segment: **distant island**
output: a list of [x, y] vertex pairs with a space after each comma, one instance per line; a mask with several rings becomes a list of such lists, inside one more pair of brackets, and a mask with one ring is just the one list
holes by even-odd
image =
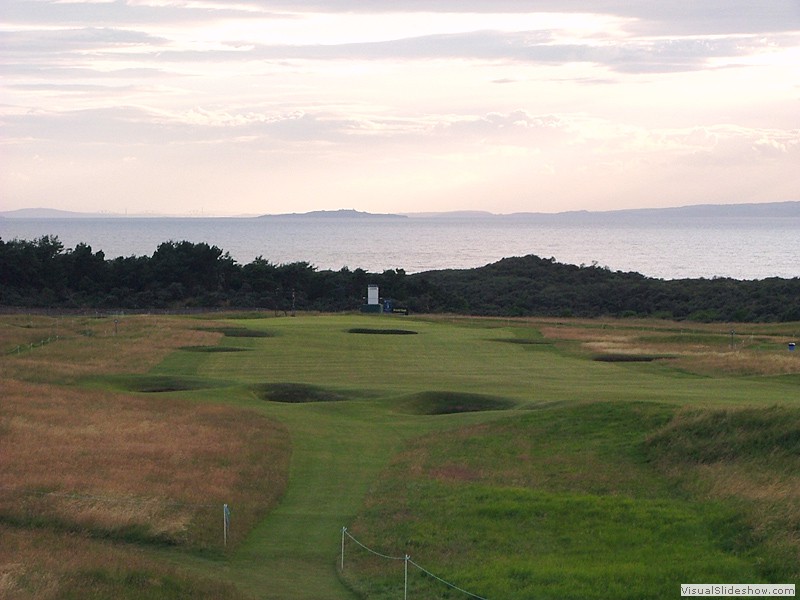
[[537, 212], [521, 212], [500, 214], [483, 211], [465, 211], [406, 213], [407, 216], [414, 218], [493, 218], [505, 220], [575, 221], [582, 222], [592, 220], [646, 218], [660, 217], [674, 219], [715, 218], [800, 218], [800, 201], [785, 201], [783, 202], [731, 204], [706, 204], [675, 207], [626, 209], [603, 211], [578, 210], [553, 213]]
[[60, 219], [83, 218], [97, 218], [124, 217], [125, 215], [114, 213], [89, 213], [69, 211], [47, 208], [29, 208], [10, 211], [4, 211], [0, 212], [0, 218], [17, 219]]
[[346, 219], [359, 218], [357, 219], [370, 218], [399, 218], [397, 219], [408, 218], [404, 215], [394, 214], [385, 214], [364, 212], [352, 209], [340, 209], [338, 210], [322, 210], [303, 213], [271, 214], [259, 215], [258, 219], [291, 217], [304, 218], [323, 218]]
[[[446, 218], [515, 220], [553, 222], [585, 222], [643, 218], [686, 219], [761, 218], [800, 218], [800, 200], [779, 202], [759, 203], [690, 205], [678, 207], [628, 209], [604, 211], [593, 211], [583, 210], [552, 213], [538, 212], [522, 212], [502, 214], [476, 210], [406, 213], [371, 213], [353, 209], [321, 210], [302, 213], [288, 213], [253, 215], [242, 215], [235, 217], [213, 217], [218, 218], [239, 218], [272, 219], [277, 218], [352, 219], [388, 218], [395, 219], [429, 219]], [[172, 218], [213, 218], [196, 214], [188, 215], [99, 213], [87, 213], [45, 208], [32, 208], [0, 212], [0, 218], [11, 219], [45, 219]]]

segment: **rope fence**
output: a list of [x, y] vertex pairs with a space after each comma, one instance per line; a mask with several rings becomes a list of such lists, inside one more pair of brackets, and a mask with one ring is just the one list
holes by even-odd
[[360, 547], [366, 551], [376, 556], [387, 560], [400, 561], [404, 561], [404, 599], [408, 599], [408, 569], [409, 565], [413, 566], [426, 575], [446, 586], [469, 597], [479, 600], [487, 600], [486, 598], [470, 592], [459, 587], [452, 583], [447, 581], [414, 562], [408, 554], [401, 556], [393, 556], [381, 553], [367, 546], [357, 539], [348, 531], [346, 527], [342, 527], [341, 548], [341, 570], [344, 574], [345, 566], [345, 544], [346, 538], [351, 540]]
[[22, 344], [18, 345], [14, 348], [5, 353], [11, 355], [16, 354], [20, 354], [24, 350], [30, 351], [37, 347], [42, 347], [48, 344], [60, 339], [59, 335], [55, 335], [41, 340], [37, 342], [31, 342], [26, 344]]

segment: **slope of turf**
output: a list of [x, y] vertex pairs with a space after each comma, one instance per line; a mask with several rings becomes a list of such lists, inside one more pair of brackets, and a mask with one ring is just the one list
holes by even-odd
[[[543, 405], [567, 407], [591, 399], [597, 411], [608, 400], [700, 405], [748, 405], [785, 399], [781, 386], [738, 378], [676, 377], [673, 370], [634, 363], [599, 363], [549, 344], [493, 344], [496, 339], [538, 339], [535, 334], [519, 335], [518, 328], [476, 323], [463, 326], [440, 322], [414, 321], [415, 336], [352, 336], [346, 330], [356, 327], [375, 327], [369, 316], [278, 319], [263, 324], [279, 334], [280, 344], [257, 342], [255, 353], [205, 356], [198, 372], [213, 378], [223, 374], [241, 381], [291, 381], [332, 389], [351, 388], [369, 390], [369, 396], [349, 403], [267, 404], [262, 409], [288, 423], [297, 449], [289, 489], [282, 505], [252, 537], [252, 547], [233, 561], [250, 591], [267, 584], [272, 590], [265, 597], [348, 598], [346, 590], [333, 581], [340, 526], [349, 524], [359, 510], [360, 499], [403, 441], [431, 431], [446, 431], [470, 423], [489, 423], [510, 414], [506, 411], [483, 411], [442, 415], [415, 415], [399, 413], [409, 396], [453, 392], [507, 398], [528, 409]], [[527, 494], [544, 508], [568, 499], [577, 512], [617, 514], [615, 528], [641, 514], [633, 530], [643, 532], [672, 513], [676, 523], [688, 523], [689, 543], [675, 547], [684, 551], [698, 543], [711, 563], [732, 576], [746, 564], [717, 546], [739, 533], [737, 517], [723, 506], [684, 504], [672, 496], [673, 486], [661, 476], [619, 478], [618, 474], [649, 472], [639, 464], [632, 470], [613, 455], [642, 440], [642, 427], [634, 427], [635, 437], [613, 419], [601, 420], [593, 429], [577, 418], [569, 428], [555, 418], [548, 434], [557, 444], [571, 443], [575, 455], [587, 457], [583, 468], [551, 469], [536, 476], [561, 481], [556, 490], [531, 489]], [[559, 568], [572, 577], [589, 569], [588, 583], [617, 582], [626, 568], [623, 550], [633, 537], [620, 536], [589, 547], [586, 552], [620, 553], [620, 569], [591, 569], [589, 562], [552, 552], [550, 578], [558, 579]], [[512, 563], [494, 583], [503, 597], [528, 597], [509, 595], [514, 577], [528, 577], [513, 542], [504, 548]], [[270, 583], [250, 570], [260, 556], [271, 556], [282, 575]], [[448, 506], [447, 497], [458, 498], [463, 491], [437, 481], [434, 506]], [[471, 474], [458, 460], [442, 467], [442, 477], [470, 480]], [[405, 514], [417, 515], [421, 523], [427, 522], [422, 504], [398, 506], [388, 523]], [[634, 571], [642, 573], [645, 564], [677, 542], [676, 533], [663, 546], [652, 550]], [[592, 436], [610, 437], [605, 451], [585, 451]], [[566, 449], [557, 446], [545, 462], [559, 464]], [[437, 511], [428, 523], [437, 539], [442, 532]], [[461, 441], [452, 442], [464, 459], [483, 452], [466, 450]], [[617, 499], [626, 486], [651, 492]], [[433, 565], [444, 564], [448, 570], [455, 559], [447, 549], [441, 564], [435, 555]], [[606, 527], [603, 521], [580, 520], [588, 530]], [[548, 521], [556, 536], [566, 514]], [[492, 535], [480, 527], [469, 534], [473, 540]], [[389, 539], [372, 538], [379, 548], [393, 549]], [[543, 411], [534, 411], [520, 421], [531, 425]], [[588, 487], [573, 482], [587, 472], [591, 474]], [[651, 577], [637, 589], [639, 594], [658, 582]], [[474, 482], [477, 498], [486, 497], [487, 489]], [[658, 423], [665, 422], [672, 409], [662, 407]], [[690, 562], [678, 560], [669, 579]], [[512, 464], [525, 456], [511, 453], [503, 458]], [[477, 501], [464, 503], [474, 511], [482, 505]], [[460, 547], [457, 538], [445, 548]], [[470, 574], [464, 583], [480, 580]], [[576, 538], [574, 552], [583, 544]]]
[[[675, 597], [682, 577], [761, 581], [786, 573], [784, 560], [772, 574], [762, 568], [764, 562], [793, 550], [791, 535], [773, 547], [768, 543], [786, 517], [794, 518], [797, 499], [788, 492], [774, 505], [744, 498], [727, 481], [749, 482], [748, 492], [755, 496], [759, 485], [794, 489], [797, 479], [785, 454], [759, 473], [756, 462], [700, 461], [686, 465], [675, 459], [710, 431], [724, 437], [730, 432], [713, 420], [681, 423], [682, 406], [702, 411], [733, 410], [800, 403], [791, 364], [771, 377], [720, 375], [709, 368], [700, 375], [675, 367], [673, 361], [629, 362], [592, 361], [597, 352], [616, 353], [610, 343], [599, 350], [579, 346], [585, 331], [551, 323], [541, 325], [512, 321], [403, 319], [403, 326], [418, 335], [352, 335], [352, 329], [396, 329], [390, 316], [307, 316], [223, 321], [196, 335], [235, 329], [267, 334], [237, 336], [236, 346], [248, 352], [175, 351], [146, 373], [124, 376], [140, 390], [172, 390], [156, 400], [170, 402], [175, 396], [202, 404], [230, 404], [280, 421], [290, 434], [292, 455], [287, 489], [278, 507], [249, 531], [236, 530], [241, 507], [233, 506], [232, 528], [246, 539], [221, 557], [193, 555], [176, 549], [147, 549], [149, 554], [182, 571], [231, 582], [253, 598], [331, 599], [399, 597], [396, 574], [349, 551], [344, 583], [337, 571], [342, 525], [373, 547], [391, 554], [405, 552], [438, 575], [490, 598], [569, 597]], [[450, 597], [424, 576], [413, 583], [416, 597]], [[674, 352], [648, 348], [635, 351], [647, 356]], [[217, 343], [206, 338], [182, 344]]]
[[[702, 425], [687, 428], [671, 422], [675, 408], [656, 404], [604, 403], [550, 408], [509, 419], [420, 438], [411, 443], [384, 474], [350, 531], [361, 541], [382, 554], [411, 557], [441, 577], [485, 598], [667, 598], [677, 596], [679, 583], [716, 581], [787, 582], [798, 575], [785, 553], [781, 562], [775, 549], [750, 534], [756, 525], [738, 504], [675, 486], [669, 475], [685, 457], [680, 449], [692, 444]], [[403, 580], [390, 562], [350, 543], [344, 575], [353, 587], [367, 598], [393, 598], [403, 589]], [[741, 416], [750, 423], [767, 422], [776, 435], [765, 434], [754, 453], [746, 446], [729, 453], [727, 440], [710, 441], [729, 455], [749, 458], [766, 454], [790, 469], [775, 454], [795, 448], [791, 435], [800, 412], [793, 410], [779, 417], [773, 412], [747, 411]], [[441, 583], [413, 569], [408, 585], [411, 597], [459, 597]], [[671, 463], [653, 467], [653, 454], [670, 441]], [[734, 442], [733, 426], [726, 437]], [[712, 414], [703, 421], [718, 421]]]

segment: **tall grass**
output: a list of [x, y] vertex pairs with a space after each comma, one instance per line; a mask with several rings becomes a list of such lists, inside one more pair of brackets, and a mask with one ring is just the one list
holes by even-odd
[[696, 324], [686, 325], [663, 321], [592, 321], [578, 320], [562, 321], [544, 320], [537, 323], [545, 337], [559, 343], [561, 347], [602, 356], [615, 356], [619, 361], [626, 357], [630, 360], [664, 357], [669, 357], [671, 367], [689, 372], [715, 376], [722, 374], [739, 375], [780, 375], [800, 373], [800, 361], [796, 355], [788, 351], [788, 343], [800, 336], [800, 324], [784, 324], [780, 326], [763, 324], [720, 324], [706, 325]]
[[[145, 315], [97, 318], [68, 316], [58, 317], [16, 315], [0, 319], [0, 347], [4, 354], [2, 360], [5, 377], [52, 383], [74, 383], [81, 377], [93, 374], [126, 373], [143, 373], [155, 366], [169, 353], [182, 346], [212, 345], [223, 335], [218, 330], [199, 330], [196, 322], [168, 317]], [[28, 344], [44, 339], [53, 340], [47, 344], [30, 348]]]
[[[491, 598], [665, 598], [677, 596], [679, 583], [716, 581], [787, 582], [797, 577], [796, 563], [789, 560], [799, 547], [793, 533], [775, 537], [775, 528], [799, 503], [788, 491], [779, 497], [766, 493], [775, 504], [759, 513], [742, 507], [748, 495], [744, 490], [708, 491], [717, 485], [707, 480], [704, 488], [676, 479], [678, 473], [692, 481], [701, 476], [687, 471], [683, 439], [705, 437], [681, 424], [681, 417], [672, 418], [674, 407], [620, 403], [546, 408], [521, 417], [418, 439], [391, 464], [350, 531], [370, 547], [394, 556], [407, 554], [433, 572], [475, 594]], [[768, 422], [775, 431], [760, 437], [758, 425], [752, 430], [756, 451], [746, 446], [733, 453], [745, 463], [769, 455], [782, 474], [773, 483], [781, 482], [795, 490], [800, 480], [794, 458], [782, 460], [794, 451], [793, 431], [797, 410], [790, 420], [769, 411], [739, 415], [751, 422]], [[343, 577], [367, 598], [393, 598], [403, 586], [396, 568], [384, 560], [350, 545]], [[414, 574], [412, 597], [462, 598], [433, 579]], [[790, 532], [797, 532], [795, 521], [783, 521]], [[717, 440], [717, 446], [727, 450], [729, 441]]]
[[106, 600], [111, 598], [125, 600], [155, 599], [162, 600], [243, 600], [244, 596], [231, 584], [220, 580], [208, 572], [205, 577], [185, 573], [166, 565], [134, 546], [117, 544], [89, 539], [72, 533], [55, 532], [42, 529], [33, 531], [0, 524], [0, 598], [11, 600]]
[[264, 418], [255, 418], [250, 412], [209, 405], [196, 406], [184, 401], [127, 396], [100, 391], [75, 390], [9, 380], [4, 382], [0, 447], [0, 521], [21, 525], [49, 526], [104, 537], [211, 548], [221, 548], [220, 516], [223, 502], [231, 504], [237, 512], [238, 538], [277, 502], [284, 490], [288, 471], [289, 443], [286, 429]]
[[762, 555], [761, 570], [772, 577], [795, 581], [800, 579], [800, 409], [774, 406], [761, 409], [707, 410], [686, 409], [678, 413], [669, 424], [650, 435], [647, 441], [649, 451], [657, 465], [675, 481], [695, 495], [719, 499], [736, 505], [746, 520], [753, 545], [758, 547]]

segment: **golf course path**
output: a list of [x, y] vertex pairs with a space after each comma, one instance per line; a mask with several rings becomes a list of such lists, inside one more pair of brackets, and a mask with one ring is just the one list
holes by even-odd
[[271, 599], [294, 599], [335, 600], [355, 597], [342, 585], [336, 572], [342, 526], [346, 526], [358, 510], [369, 486], [401, 441], [402, 434], [391, 434], [388, 428], [365, 421], [363, 409], [354, 414], [344, 402], [294, 405], [274, 405], [266, 409], [288, 426], [292, 437], [292, 456], [289, 485], [281, 504], [251, 534], [229, 562], [230, 576], [242, 589], [258, 598]]

